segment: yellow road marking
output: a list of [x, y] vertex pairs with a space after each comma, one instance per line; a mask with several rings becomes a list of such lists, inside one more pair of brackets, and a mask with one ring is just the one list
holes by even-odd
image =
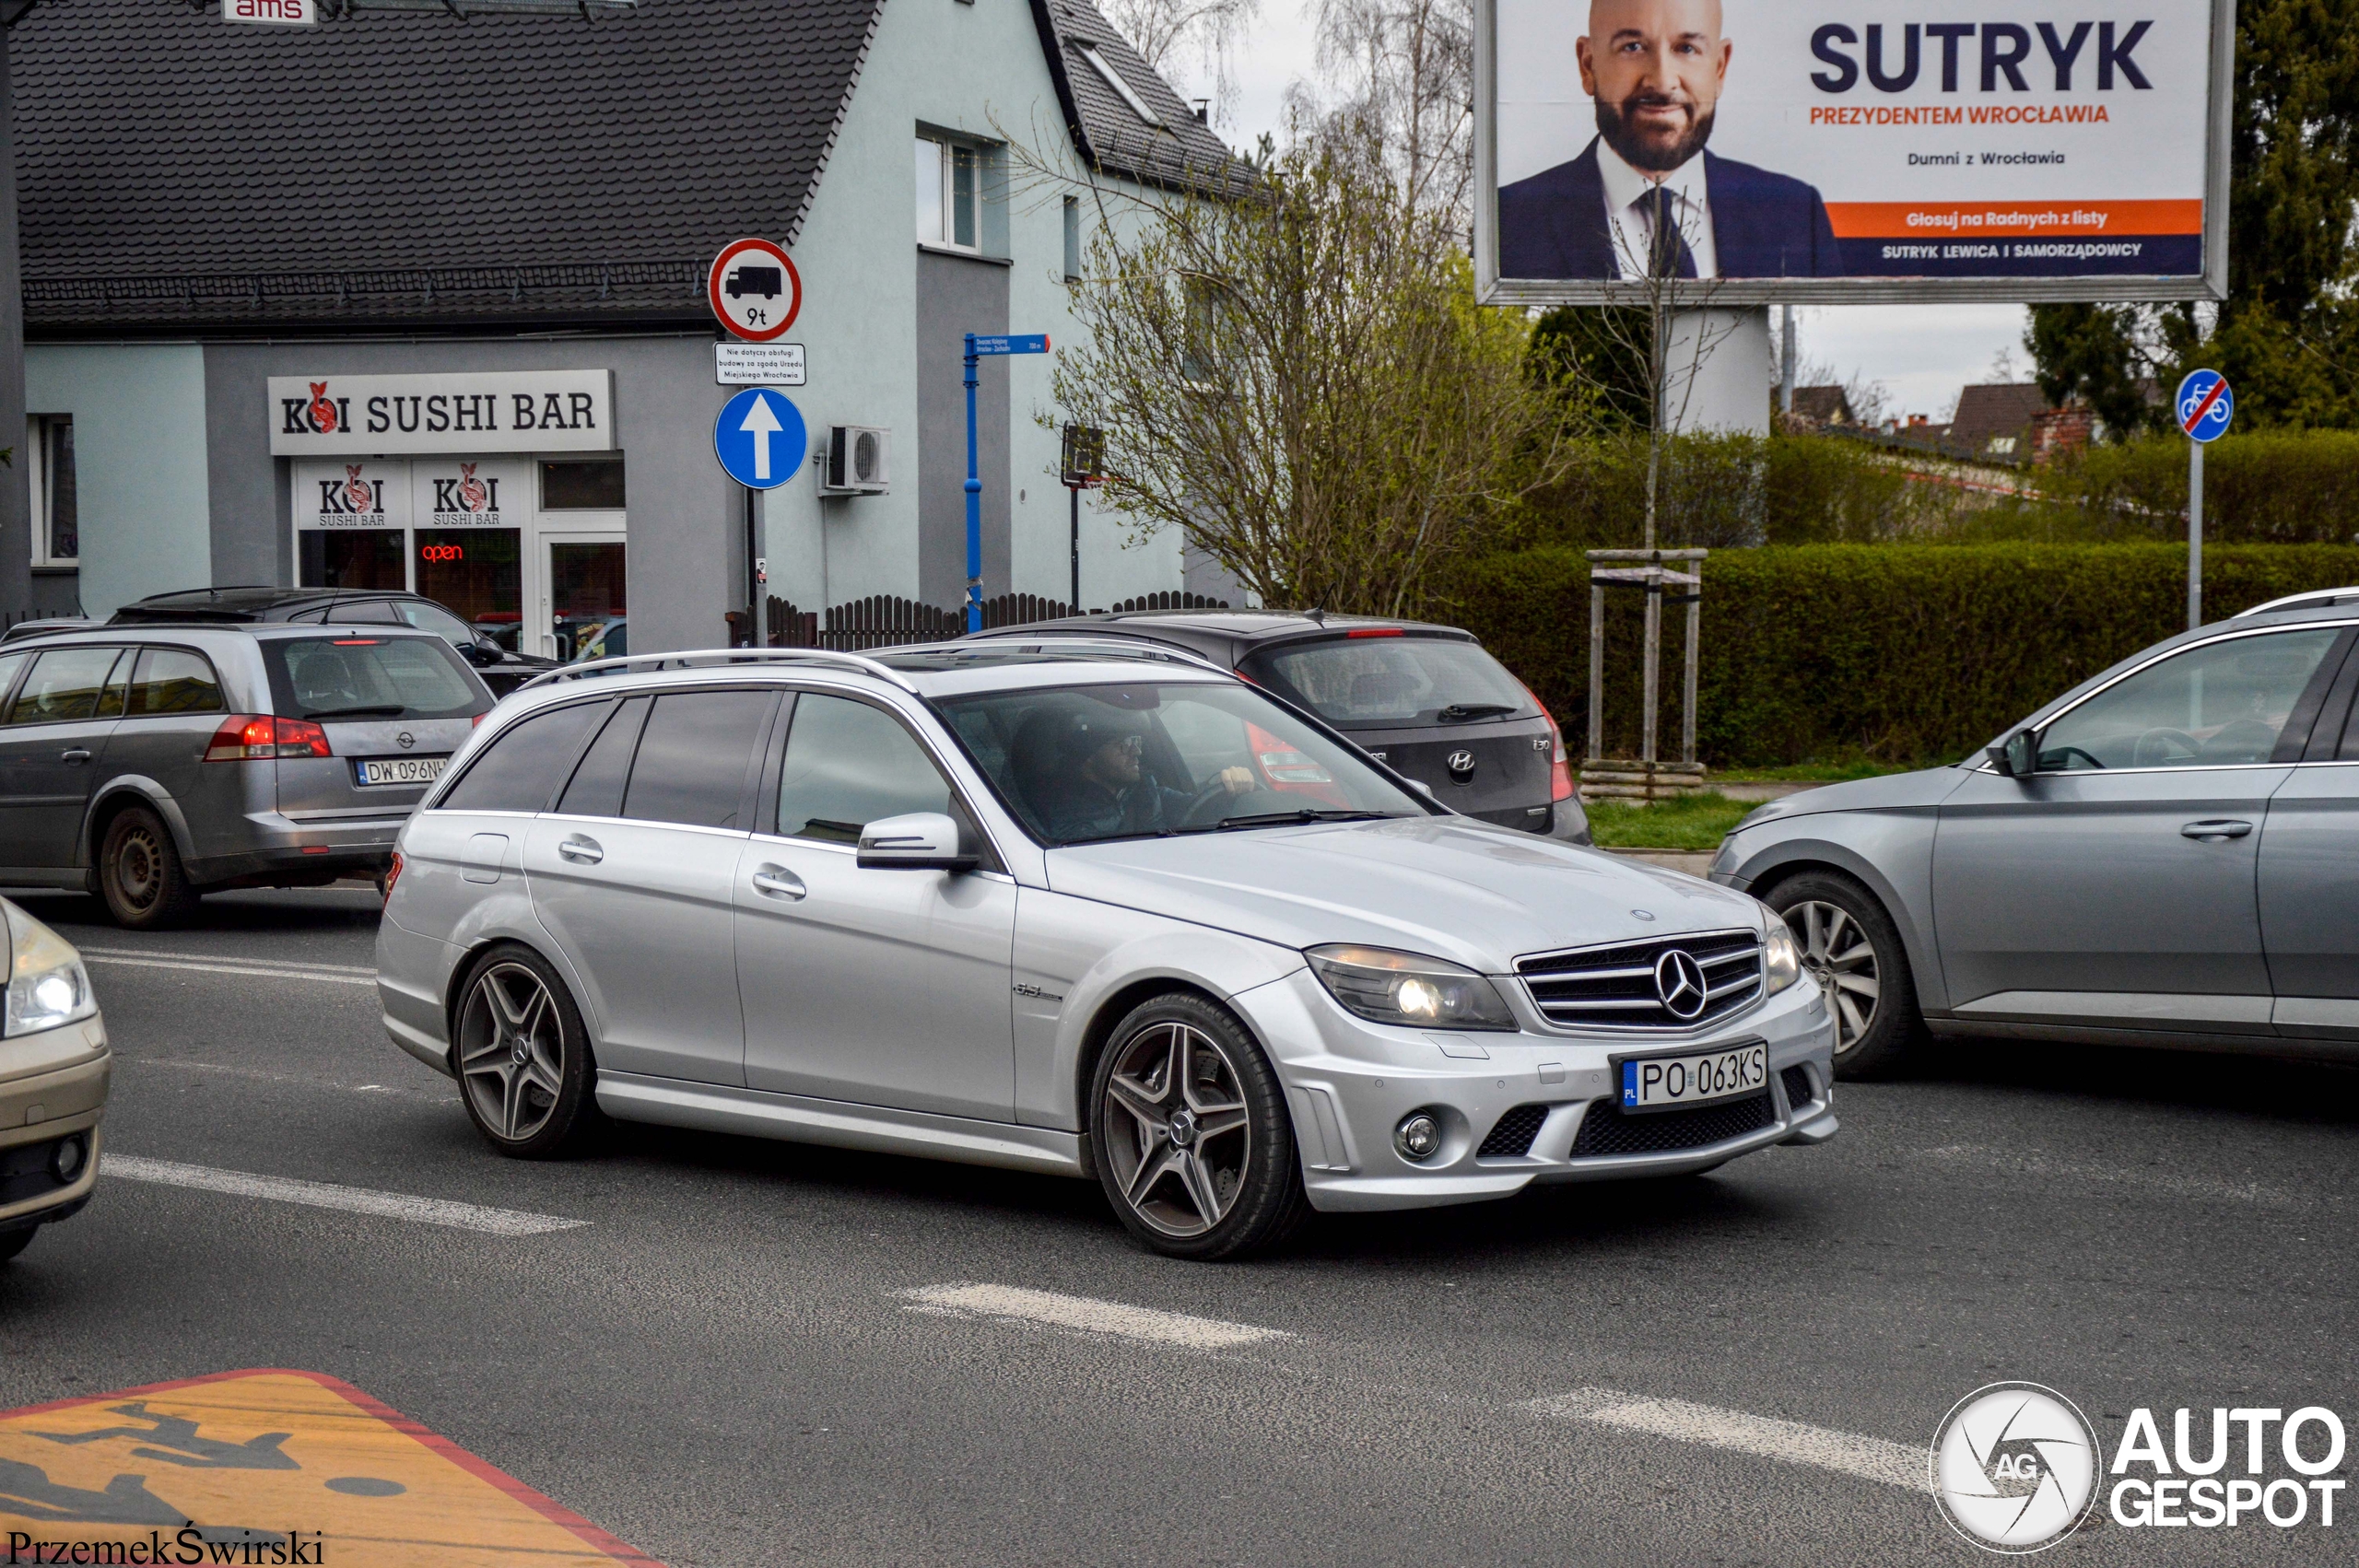
[[[537, 1568], [662, 1568], [655, 1561], [346, 1383], [320, 1373], [270, 1369], [229, 1373], [0, 1413], [0, 1562], [14, 1549], [18, 1562], [312, 1562], [346, 1565], [534, 1564]], [[107, 1557], [71, 1553], [73, 1542], [114, 1542], [161, 1555]], [[63, 1555], [39, 1555], [23, 1541], [66, 1544]]]

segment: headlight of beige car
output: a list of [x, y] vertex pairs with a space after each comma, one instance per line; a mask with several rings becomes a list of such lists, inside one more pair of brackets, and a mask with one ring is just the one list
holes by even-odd
[[6, 1000], [5, 1031], [8, 1037], [43, 1031], [93, 1016], [99, 1009], [86, 971], [76, 951], [53, 930], [19, 909], [11, 908], [9, 915], [13, 954]]

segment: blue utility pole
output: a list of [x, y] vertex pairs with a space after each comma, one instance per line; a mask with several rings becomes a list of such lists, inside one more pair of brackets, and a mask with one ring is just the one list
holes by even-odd
[[967, 467], [965, 485], [967, 535], [967, 629], [971, 633], [982, 630], [982, 568], [981, 486], [979, 474], [977, 406], [980, 357], [1048, 353], [1050, 347], [1046, 333], [1015, 336], [965, 333], [964, 382], [966, 400]]

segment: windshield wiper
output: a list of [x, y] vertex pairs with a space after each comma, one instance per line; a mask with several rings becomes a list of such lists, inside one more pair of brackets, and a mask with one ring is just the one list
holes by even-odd
[[332, 718], [361, 718], [366, 717], [393, 718], [399, 717], [408, 711], [405, 704], [359, 706], [338, 708], [309, 711], [307, 718], [314, 720]]
[[1517, 711], [1516, 706], [1494, 703], [1453, 704], [1439, 710], [1438, 717], [1442, 722], [1459, 722], [1507, 715]]
[[1402, 814], [1372, 810], [1300, 808], [1296, 811], [1232, 815], [1210, 825], [1173, 830], [1182, 834], [1234, 830], [1262, 826], [1320, 823], [1396, 819]]

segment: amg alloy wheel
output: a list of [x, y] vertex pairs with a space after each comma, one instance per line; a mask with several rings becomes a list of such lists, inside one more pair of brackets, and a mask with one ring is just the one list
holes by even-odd
[[562, 1152], [595, 1114], [589, 1049], [581, 1017], [562, 982], [537, 955], [521, 948], [497, 949], [479, 961], [462, 995], [453, 1038], [453, 1062], [466, 1109], [481, 1132], [500, 1153], [521, 1158], [544, 1158]]
[[1297, 1223], [1307, 1207], [1282, 1091], [1259, 1048], [1236, 1019], [1201, 997], [1177, 992], [1144, 1005], [1119, 1024], [1095, 1074], [1094, 1145], [1100, 1180], [1124, 1223], [1150, 1246], [1173, 1256], [1207, 1259], [1273, 1244]]
[[1895, 1070], [1920, 1032], [1921, 1024], [1907, 958], [1897, 930], [1881, 904], [1864, 885], [1840, 873], [1814, 871], [1781, 883], [1766, 894], [1766, 901], [1782, 916], [1801, 949], [1803, 969], [1819, 983], [1837, 1028], [1833, 1067], [1838, 1079], [1869, 1078]]

